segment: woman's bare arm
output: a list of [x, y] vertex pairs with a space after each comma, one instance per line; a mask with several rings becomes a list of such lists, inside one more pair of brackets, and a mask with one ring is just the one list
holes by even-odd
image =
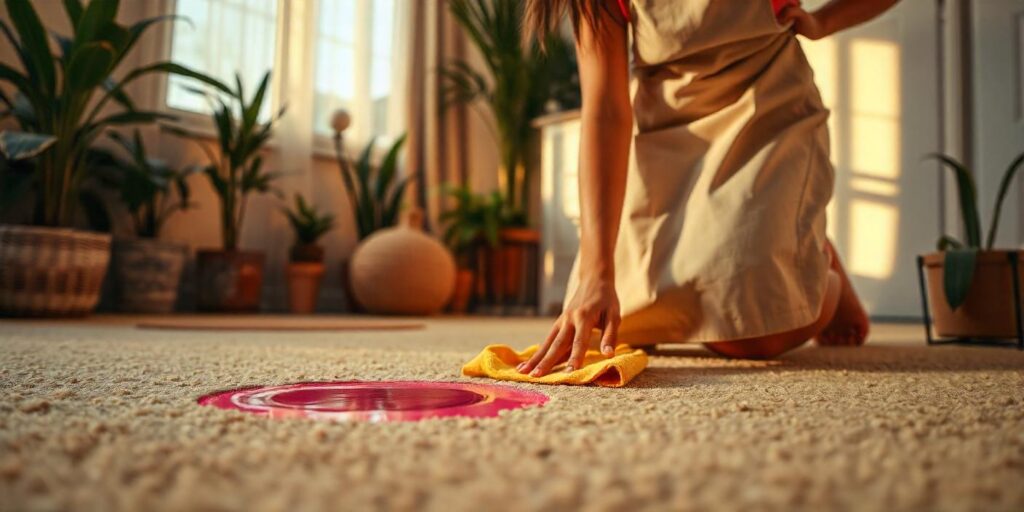
[[792, 5], [785, 8], [780, 12], [779, 17], [780, 22], [793, 22], [794, 31], [812, 40], [820, 39], [835, 33], [864, 23], [878, 16], [895, 5], [900, 0], [833, 0], [814, 12], [808, 12], [798, 5]]
[[599, 9], [596, 30], [585, 23], [580, 24], [576, 45], [582, 95], [579, 177], [581, 209], [581, 241], [579, 263], [579, 285], [536, 356], [519, 367], [521, 372], [537, 376], [544, 375], [569, 355], [568, 369], [580, 369], [593, 328], [602, 329], [601, 350], [610, 357], [614, 350], [619, 322], [619, 307], [615, 287], [614, 251], [623, 204], [633, 121], [628, 85], [627, 30], [625, 20], [615, 14], [618, 8], [614, 0], [609, 0], [614, 9]]

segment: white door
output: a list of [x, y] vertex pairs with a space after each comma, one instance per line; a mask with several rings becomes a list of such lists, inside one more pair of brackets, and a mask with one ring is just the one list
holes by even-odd
[[[914, 0], [903, 2], [879, 18], [867, 24], [817, 42], [802, 41], [824, 99], [831, 110], [832, 159], [836, 169], [836, 190], [829, 211], [829, 234], [845, 262], [855, 287], [873, 318], [919, 318], [920, 312], [915, 256], [932, 249], [940, 232], [940, 177], [935, 164], [921, 162], [926, 154], [941, 150], [942, 131], [941, 122], [938, 9], [934, 1]], [[812, 10], [824, 1], [804, 2]]]
[[[985, 234], [988, 230], [999, 182], [1009, 163], [1024, 150], [1024, 0], [973, 0], [972, 5], [972, 47], [973, 76], [972, 85], [974, 101], [973, 116], [972, 158], [978, 183], [979, 207]], [[1024, 238], [1024, 176], [1019, 174], [1004, 204], [996, 246], [1006, 248], [1022, 247]]]

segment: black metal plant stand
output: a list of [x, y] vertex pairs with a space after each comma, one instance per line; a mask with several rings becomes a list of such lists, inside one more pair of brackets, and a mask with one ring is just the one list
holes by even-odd
[[1008, 256], [1011, 268], [1012, 284], [1012, 298], [1014, 307], [1016, 324], [1016, 339], [1010, 338], [973, 338], [967, 337], [937, 338], [933, 336], [931, 325], [930, 306], [928, 298], [924, 268], [924, 256], [917, 256], [917, 267], [922, 306], [923, 320], [928, 345], [943, 344], [954, 344], [996, 346], [1011, 346], [1016, 345], [1018, 349], [1024, 350], [1024, 313], [1021, 306], [1021, 287], [1019, 271], [1019, 265], [1020, 255], [1019, 251], [1009, 251]]

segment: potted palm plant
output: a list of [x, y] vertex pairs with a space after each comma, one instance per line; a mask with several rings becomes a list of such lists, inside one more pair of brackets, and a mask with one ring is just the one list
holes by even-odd
[[200, 250], [197, 254], [197, 274], [199, 286], [196, 305], [203, 311], [221, 311], [248, 312], [258, 310], [260, 305], [264, 270], [264, 252], [239, 250], [239, 237], [244, 220], [248, 196], [253, 193], [277, 193], [272, 184], [280, 174], [265, 170], [260, 152], [273, 133], [274, 124], [284, 114], [284, 107], [264, 122], [259, 119], [261, 107], [269, 85], [270, 75], [268, 71], [251, 97], [246, 97], [241, 78], [236, 75], [236, 86], [222, 95], [199, 89], [190, 89], [194, 93], [204, 96], [211, 106], [213, 123], [218, 134], [213, 148], [206, 137], [179, 127], [165, 127], [169, 131], [191, 139], [205, 152], [209, 163], [201, 169], [211, 184], [219, 200], [221, 209], [220, 221], [223, 246], [219, 249]]
[[966, 236], [962, 241], [946, 234], [939, 239], [937, 251], [920, 257], [919, 261], [927, 276], [926, 316], [929, 303], [935, 331], [939, 336], [963, 339], [1016, 338], [1020, 336], [1018, 315], [1022, 306], [1021, 297], [1014, 297], [1014, 290], [1018, 288], [1024, 275], [1020, 251], [995, 249], [995, 244], [1002, 208], [1013, 178], [1024, 163], [1024, 152], [1010, 164], [1002, 178], [986, 238], [982, 240], [982, 229], [977, 204], [977, 193], [972, 171], [960, 162], [945, 155], [933, 155], [954, 173], [958, 190], [959, 204]]
[[563, 101], [571, 104], [578, 100], [578, 86], [575, 75], [565, 70], [574, 69], [571, 44], [558, 33], [547, 34], [543, 49], [534, 41], [525, 44], [522, 30], [523, 2], [519, 0], [448, 0], [450, 12], [482, 56], [489, 80], [465, 61], [457, 60], [440, 70], [446, 82], [445, 104], [485, 104], [493, 115], [496, 126], [500, 158], [499, 181], [503, 186], [503, 198], [507, 208], [499, 238], [504, 244], [495, 259], [501, 262], [500, 282], [494, 282], [492, 287], [510, 296], [518, 295], [522, 285], [522, 267], [525, 256], [524, 244], [539, 243], [540, 234], [528, 226], [529, 196], [528, 192], [532, 167], [529, 156], [533, 135], [532, 120], [543, 114], [549, 101]]
[[110, 133], [110, 138], [116, 142], [129, 157], [125, 160], [107, 152], [105, 160], [109, 163], [104, 167], [98, 166], [97, 171], [106, 171], [107, 181], [119, 190], [121, 201], [127, 210], [131, 221], [134, 238], [114, 238], [111, 267], [114, 279], [115, 298], [119, 310], [128, 312], [165, 313], [173, 311], [177, 298], [180, 279], [187, 256], [187, 246], [159, 240], [159, 234], [166, 220], [175, 213], [189, 207], [190, 190], [187, 180], [195, 168], [175, 169], [162, 160], [148, 156], [141, 134], [136, 130], [130, 140], [117, 132]]
[[[95, 0], [84, 6], [79, 0], [65, 0], [62, 4], [73, 31], [70, 37], [53, 33], [55, 53], [51, 51], [50, 38], [31, 2], [20, 0], [4, 1], [13, 26], [0, 25], [4, 36], [19, 60], [21, 70], [0, 62], [0, 80], [13, 87], [13, 97], [6, 91], [0, 95], [0, 102], [19, 128], [0, 132], [0, 151], [3, 155], [4, 186], [31, 193], [32, 226], [0, 225], [0, 312], [7, 314], [55, 315], [89, 313], [98, 301], [110, 253], [110, 235], [78, 230], [83, 207], [97, 203], [85, 193], [84, 185], [92, 177], [87, 157], [93, 141], [109, 127], [151, 122], [170, 117], [163, 113], [137, 110], [124, 89], [139, 78], [158, 73], [174, 73], [194, 78], [217, 88], [225, 88], [219, 82], [173, 62], [157, 62], [127, 70], [121, 69], [125, 58], [145, 32], [156, 23], [173, 17], [161, 16], [126, 26], [117, 23], [118, 2]], [[32, 171], [13, 184], [18, 161], [29, 161]]]
[[330, 213], [321, 214], [300, 195], [295, 194], [294, 209], [283, 209], [295, 234], [296, 241], [290, 252], [290, 261], [287, 272], [288, 278], [289, 306], [293, 313], [306, 314], [314, 312], [319, 294], [321, 281], [324, 271], [324, 248], [317, 243], [322, 236], [334, 227], [335, 217]]
[[446, 192], [454, 201], [454, 207], [442, 213], [440, 219], [445, 225], [443, 239], [455, 256], [457, 266], [455, 291], [449, 309], [455, 313], [465, 313], [472, 298], [479, 250], [484, 243], [492, 252], [497, 248], [501, 223], [501, 211], [500, 194], [496, 192], [490, 196], [474, 194], [468, 187], [449, 187]]
[[[398, 137], [385, 154], [379, 165], [375, 169], [371, 161], [377, 140], [371, 140], [353, 164], [344, 154], [343, 132], [348, 128], [350, 121], [346, 112], [340, 111], [333, 116], [332, 124], [335, 155], [356, 228], [357, 239], [361, 242], [380, 229], [397, 226], [404, 192], [408, 184], [408, 178], [399, 177], [398, 166], [400, 153], [406, 139], [405, 135]], [[348, 260], [342, 264], [342, 282], [350, 307], [355, 311], [362, 311], [351, 290]]]

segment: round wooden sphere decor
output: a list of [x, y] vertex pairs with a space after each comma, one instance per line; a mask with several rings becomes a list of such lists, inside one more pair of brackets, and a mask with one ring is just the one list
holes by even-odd
[[351, 259], [349, 268], [351, 288], [355, 298], [368, 312], [382, 314], [427, 315], [440, 312], [448, 303], [454, 291], [456, 267], [453, 257], [442, 243], [422, 232], [422, 215], [417, 209], [407, 213], [400, 224], [393, 228], [383, 229], [371, 235], [357, 247]]

